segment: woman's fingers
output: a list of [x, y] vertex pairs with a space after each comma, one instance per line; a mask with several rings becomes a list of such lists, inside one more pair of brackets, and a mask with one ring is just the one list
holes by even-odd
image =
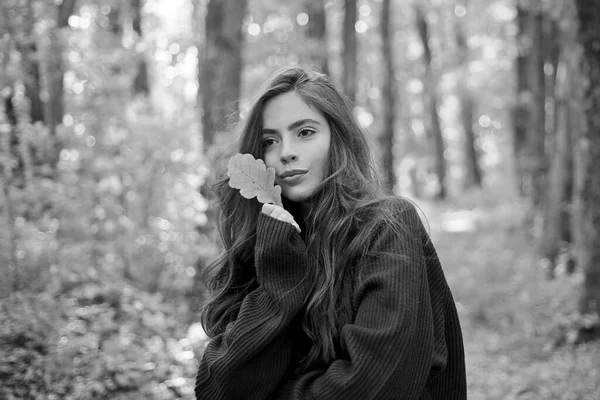
[[275, 215], [273, 215], [273, 217], [280, 220], [291, 224], [299, 231], [300, 231], [300, 229], [298, 225], [291, 215], [290, 214], [286, 212], [287, 213], [279, 213]]
[[290, 222], [298, 232], [299, 234], [301, 231], [301, 230], [298, 224], [292, 219], [292, 222]]
[[296, 229], [299, 233], [301, 231], [299, 226], [296, 222], [291, 214], [282, 207], [270, 204], [264, 204], [262, 208], [262, 212], [269, 216], [288, 223], [292, 224]]
[[266, 214], [267, 215], [271, 216], [271, 215], [276, 208], [276, 206], [271, 204], [263, 204], [262, 208], [262, 212]]

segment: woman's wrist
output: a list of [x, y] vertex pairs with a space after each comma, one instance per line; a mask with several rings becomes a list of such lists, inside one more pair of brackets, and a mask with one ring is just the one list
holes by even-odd
[[306, 278], [307, 265], [306, 246], [294, 227], [290, 224], [261, 213], [258, 218], [257, 237], [255, 251], [255, 261], [258, 280], [266, 290], [277, 297], [292, 291], [303, 291], [304, 285], [300, 285]]

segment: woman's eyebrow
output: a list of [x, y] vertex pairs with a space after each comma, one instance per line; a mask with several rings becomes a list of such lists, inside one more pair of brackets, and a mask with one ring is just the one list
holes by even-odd
[[[313, 119], [307, 118], [306, 119], [302, 119], [294, 122], [289, 125], [288, 124], [287, 130], [292, 130], [296, 129], [301, 126], [307, 124], [311, 123], [309, 124], [321, 125], [321, 123]], [[264, 134], [271, 134], [278, 133], [278, 129], [264, 128], [262, 132]]]

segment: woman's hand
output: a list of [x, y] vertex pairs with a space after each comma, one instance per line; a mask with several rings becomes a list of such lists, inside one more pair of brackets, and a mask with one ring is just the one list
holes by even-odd
[[262, 212], [269, 216], [277, 219], [291, 224], [295, 227], [298, 232], [302, 232], [299, 226], [296, 222], [291, 214], [282, 207], [276, 205], [270, 204], [264, 204], [262, 208]]

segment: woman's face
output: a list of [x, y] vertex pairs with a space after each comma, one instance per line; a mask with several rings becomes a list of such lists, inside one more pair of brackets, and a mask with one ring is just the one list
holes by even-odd
[[328, 122], [323, 114], [310, 108], [299, 95], [294, 92], [287, 92], [273, 98], [266, 102], [263, 114], [263, 121], [262, 142], [264, 150], [264, 161], [267, 167], [273, 167], [276, 172], [276, 183], [282, 187], [282, 194], [289, 200], [300, 203], [304, 202], [314, 195], [319, 185], [325, 178], [326, 161], [329, 153], [331, 134]]

